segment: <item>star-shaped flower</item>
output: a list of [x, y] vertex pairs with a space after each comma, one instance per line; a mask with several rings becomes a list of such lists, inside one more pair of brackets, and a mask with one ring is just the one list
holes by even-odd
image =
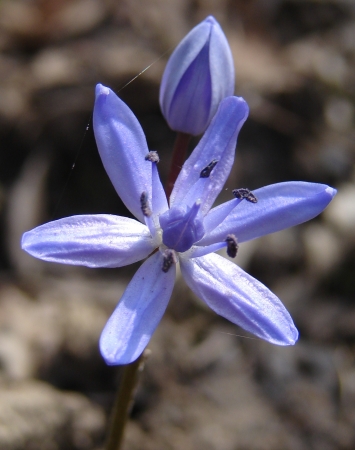
[[94, 131], [102, 162], [118, 194], [137, 220], [110, 215], [90, 215], [74, 216], [47, 223], [24, 234], [21, 247], [32, 255], [43, 260], [92, 267], [120, 267], [147, 258], [132, 279], [102, 333], [100, 340], [100, 351], [108, 364], [127, 364], [138, 358], [148, 343], [166, 308], [172, 292], [176, 274], [176, 265], [179, 261], [184, 279], [193, 292], [217, 313], [259, 337], [275, 344], [292, 346], [298, 338], [298, 333], [289, 314], [279, 299], [262, 284], [246, 273], [234, 263], [212, 252], [225, 247], [230, 256], [236, 256], [239, 243], [301, 223], [315, 217], [328, 205], [337, 191], [326, 185], [302, 182], [293, 182], [274, 184], [251, 192], [246, 189], [234, 190], [235, 198], [221, 205], [211, 209], [227, 178], [233, 165], [237, 136], [248, 114], [248, 106], [242, 98], [228, 97], [222, 101], [216, 114], [201, 140], [182, 168], [171, 195], [169, 207], [157, 170], [158, 154], [149, 151], [143, 131], [132, 111], [107, 87], [97, 85], [94, 113]]

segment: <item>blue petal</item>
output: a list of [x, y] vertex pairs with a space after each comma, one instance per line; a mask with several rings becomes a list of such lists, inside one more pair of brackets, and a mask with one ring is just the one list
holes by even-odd
[[166, 119], [172, 129], [178, 131], [193, 135], [198, 135], [203, 133], [207, 127], [210, 120], [212, 95], [211, 77], [209, 69], [209, 46], [207, 42], [200, 52], [181, 78], [173, 96]]
[[[241, 202], [215, 230], [206, 235], [197, 245], [207, 245], [224, 240], [228, 234], [234, 234], [240, 243], [271, 233], [275, 232], [300, 224], [313, 218], [322, 212], [330, 202], [336, 193], [336, 190], [326, 185], [313, 183], [301, 182], [286, 182], [267, 186], [253, 191], [258, 200], [257, 204], [245, 201]], [[217, 214], [219, 208], [223, 208], [223, 205], [211, 210], [210, 214]]]
[[145, 159], [148, 149], [143, 131], [137, 119], [127, 105], [121, 100], [108, 88], [98, 84], [96, 88], [96, 98], [93, 116], [93, 123], [96, 141], [103, 164], [118, 194], [129, 210], [140, 220], [144, 223], [144, 217], [141, 210], [140, 197], [142, 192], [146, 192], [151, 200], [151, 168]]
[[162, 271], [163, 257], [159, 251], [150, 257], [140, 268], [132, 279], [113, 313], [109, 319], [101, 335], [100, 342], [100, 351], [107, 364], [114, 365], [127, 364], [137, 359], [144, 350], [162, 317], [164, 313], [172, 292], [176, 273], [175, 263], [171, 266], [167, 273]]
[[203, 21], [189, 32], [176, 48], [170, 57], [167, 63], [162, 79], [160, 87], [160, 98], [159, 98], [162, 111], [165, 117], [167, 117], [176, 89], [181, 79], [188, 68], [198, 55], [208, 40], [210, 33], [211, 27], [209, 22]]
[[46, 261], [91, 267], [119, 267], [130, 264], [145, 258], [151, 253], [156, 246], [146, 226], [132, 219], [110, 215], [82, 215], [65, 218], [47, 223], [23, 234], [22, 248], [33, 256]]
[[293, 345], [299, 336], [291, 317], [279, 299], [261, 283], [246, 273], [235, 264], [216, 254], [211, 254], [199, 258], [191, 259], [180, 259], [182, 273], [186, 282], [193, 292], [218, 314], [246, 330], [267, 341], [279, 345]]
[[173, 130], [196, 135], [204, 132], [215, 113], [220, 102], [224, 98], [233, 94], [234, 90], [234, 65], [232, 55], [224, 33], [215, 19], [211, 15], [192, 30], [181, 42], [170, 57], [163, 75], [160, 91], [160, 102], [163, 114]]
[[[238, 134], [247, 117], [249, 109], [247, 103], [241, 97], [228, 97], [221, 102], [217, 112], [211, 123], [196, 148], [183, 166], [174, 186], [170, 199], [170, 206], [183, 205], [185, 196], [190, 199], [194, 194], [189, 190], [196, 190], [197, 200], [201, 200], [201, 211], [204, 216], [207, 213], [224, 185], [232, 167], [234, 160], [235, 150]], [[201, 194], [200, 183], [200, 172], [209, 165], [213, 160], [218, 160], [217, 164], [208, 178], [204, 178], [205, 182], [205, 186]]]

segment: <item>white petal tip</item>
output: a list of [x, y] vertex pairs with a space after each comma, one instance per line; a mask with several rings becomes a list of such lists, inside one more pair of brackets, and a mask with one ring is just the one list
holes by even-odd
[[141, 355], [136, 352], [132, 355], [133, 354], [121, 355], [117, 356], [116, 352], [112, 351], [112, 348], [108, 349], [103, 346], [100, 340], [99, 346], [100, 352], [106, 364], [111, 366], [118, 365], [126, 365], [131, 363], [138, 359], [138, 357]]
[[211, 15], [207, 17], [204, 21], [206, 23], [210, 23], [212, 25], [218, 24], [218, 23], [215, 18]]
[[112, 349], [112, 345], [108, 345], [107, 341], [107, 337], [104, 333], [104, 331], [101, 335], [99, 342], [99, 347], [100, 353], [102, 357], [107, 365], [118, 365], [125, 364], [119, 360], [121, 358], [117, 358], [115, 353], [117, 353]]
[[286, 346], [290, 346], [295, 345], [298, 340], [299, 336], [299, 334], [298, 330], [294, 327], [292, 330], [292, 335], [287, 337], [281, 344], [281, 345]]
[[337, 191], [337, 190], [333, 188], [328, 186], [325, 191], [327, 193], [333, 198], [336, 195]]
[[96, 97], [101, 96], [108, 96], [110, 92], [110, 89], [107, 87], [101, 84], [97, 84], [96, 87], [95, 91]]
[[26, 234], [28, 233], [24, 233], [21, 240], [21, 248], [22, 250], [26, 250]]

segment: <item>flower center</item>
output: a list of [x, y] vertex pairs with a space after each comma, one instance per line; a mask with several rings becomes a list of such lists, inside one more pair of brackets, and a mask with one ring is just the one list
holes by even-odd
[[169, 248], [177, 251], [178, 252], [184, 252], [191, 248], [193, 244], [201, 239], [204, 235], [205, 231], [203, 225], [203, 221], [200, 212], [200, 202], [196, 202], [192, 207], [173, 207], [160, 216], [160, 224], [163, 231], [163, 243]]

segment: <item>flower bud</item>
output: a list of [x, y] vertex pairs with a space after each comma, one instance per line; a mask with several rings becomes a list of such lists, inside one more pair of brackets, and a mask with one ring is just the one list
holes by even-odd
[[194, 28], [190, 32], [180, 43], [170, 57], [163, 75], [160, 90], [160, 104], [162, 112], [169, 125], [173, 130], [193, 135], [198, 135], [204, 132], [217, 110], [219, 104], [223, 98], [234, 94], [234, 65], [231, 51], [226, 38], [219, 24], [213, 17], [211, 15]]

